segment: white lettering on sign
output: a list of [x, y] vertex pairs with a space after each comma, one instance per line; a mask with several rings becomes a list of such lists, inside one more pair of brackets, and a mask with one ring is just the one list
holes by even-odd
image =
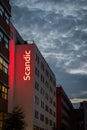
[[24, 68], [25, 69], [23, 79], [26, 80], [30, 80], [30, 72], [31, 68], [30, 64], [31, 60], [30, 56], [31, 52], [29, 49], [29, 51], [25, 50], [25, 53], [23, 57], [24, 57], [24, 63], [25, 61]]

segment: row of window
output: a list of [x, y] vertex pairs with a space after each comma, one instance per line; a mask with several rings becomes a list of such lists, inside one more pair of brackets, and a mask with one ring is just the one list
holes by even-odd
[[39, 115], [39, 113], [36, 109], [34, 115], [34, 117], [37, 119], [41, 119], [39, 120], [46, 123], [44, 124], [49, 124], [51, 126], [55, 127], [55, 122], [54, 122], [50, 119], [49, 118], [44, 116], [44, 114], [40, 113]]
[[7, 75], [8, 72], [8, 64], [0, 55], [0, 70], [4, 71]]
[[[56, 82], [55, 82], [47, 69], [45, 70], [45, 66], [41, 61], [41, 69], [44, 73], [45, 72], [46, 76], [50, 79], [51, 83], [53, 83], [54, 86], [56, 86]], [[38, 55], [36, 53], [35, 58], [36, 61], [39, 65], [40, 63], [40, 59]], [[39, 73], [39, 71], [37, 72]], [[39, 74], [37, 75], [39, 76]]]
[[[35, 89], [39, 92], [41, 92], [39, 93], [43, 96], [45, 96], [45, 89], [42, 87], [40, 87], [38, 82], [36, 80], [35, 82]], [[50, 89], [47, 91], [51, 92], [51, 95], [52, 93], [54, 97], [56, 97], [56, 93], [54, 89], [52, 89], [51, 85], [50, 87], [46, 85], [44, 85]], [[49, 94], [47, 99], [48, 101], [49, 99]], [[46, 83], [44, 84], [47, 84], [47, 80]]]
[[[52, 91], [55, 89], [53, 88], [52, 87], [48, 82], [47, 79], [45, 82], [45, 79], [43, 75], [41, 73], [41, 77], [39, 73], [39, 71], [36, 67], [35, 69], [35, 75], [39, 76], [38, 77], [40, 76], [41, 80], [42, 84], [43, 82], [44, 84], [46, 87], [46, 88], [50, 89], [50, 92], [54, 94], [55, 97], [56, 95], [55, 91]], [[39, 85], [38, 88], [39, 90]]]
[[[45, 83], [45, 79], [43, 75], [41, 73], [41, 76], [39, 70], [36, 66], [35, 68], [35, 75], [39, 78], [40, 77], [42, 83]], [[57, 84], [53, 84], [54, 88], [56, 85]], [[51, 79], [52, 79], [51, 75], [50, 78]], [[47, 79], [47, 78], [46, 77], [46, 79]], [[52, 83], [51, 82], [51, 84], [52, 84]]]
[[5, 100], [9, 99], [8, 98], [8, 90], [4, 85], [0, 84], [0, 98], [4, 99]]
[[10, 24], [10, 17], [2, 5], [0, 3], [0, 14], [6, 22], [8, 24]]
[[[48, 105], [44, 105], [46, 104], [41, 100], [41, 104], [40, 104], [41, 105], [41, 109], [42, 108], [47, 112], [48, 112], [55, 117], [55, 113]], [[35, 95], [35, 97], [34, 101], [36, 105], [39, 105], [39, 101], [40, 103], [39, 99], [39, 97]]]
[[[41, 87], [40, 92], [42, 96], [45, 96], [46, 100], [50, 102], [51, 105], [52, 103], [55, 108], [56, 105], [55, 100], [54, 102], [52, 98], [52, 96], [51, 98], [47, 92], [45, 94], [45, 90]], [[36, 89], [38, 89], [38, 86], [36, 86]]]
[[1, 31], [3, 30], [0, 30], [0, 42], [5, 45], [5, 46], [8, 50], [9, 44], [9, 40], [6, 35]]

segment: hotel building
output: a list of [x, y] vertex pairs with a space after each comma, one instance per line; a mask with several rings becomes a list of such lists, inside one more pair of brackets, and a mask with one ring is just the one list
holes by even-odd
[[9, 112], [14, 106], [18, 106], [22, 107], [25, 113], [25, 120], [27, 124], [26, 130], [52, 130], [56, 128], [56, 81], [54, 73], [52, 71], [44, 58], [37, 47], [34, 43], [30, 44], [26, 42], [22, 43], [18, 40], [19, 42], [15, 44], [15, 40], [16, 36], [14, 39], [15, 34], [13, 34], [13, 38], [11, 40], [10, 44], [12, 48], [10, 48], [12, 53], [10, 53], [10, 57], [13, 57], [12, 63], [10, 60], [10, 70], [11, 78], [9, 81], [10, 86], [9, 93]]
[[10, 23], [11, 7], [9, 1], [10, 0], [0, 0], [0, 130], [2, 130], [2, 129], [4, 126], [4, 121], [7, 115], [8, 109], [8, 87], [9, 89], [8, 82], [8, 72], [9, 56], [9, 47], [10, 31]]

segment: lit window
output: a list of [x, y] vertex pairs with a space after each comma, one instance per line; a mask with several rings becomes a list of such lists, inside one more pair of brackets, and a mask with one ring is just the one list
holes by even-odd
[[5, 90], [5, 87], [3, 85], [2, 87], [2, 92], [6, 91]]
[[0, 69], [6, 73], [7, 75], [8, 71], [8, 64], [1, 56], [0, 59]]
[[7, 113], [0, 112], [0, 130], [2, 130], [3, 126], [3, 120], [7, 119]]
[[3, 122], [1, 120], [0, 123], [0, 130], [2, 129]]
[[6, 87], [5, 86], [0, 84], [0, 88], [1, 98], [5, 99], [6, 101], [8, 97], [7, 94], [8, 92]]
[[43, 121], [44, 121], [44, 115], [42, 114], [40, 114], [40, 120]]

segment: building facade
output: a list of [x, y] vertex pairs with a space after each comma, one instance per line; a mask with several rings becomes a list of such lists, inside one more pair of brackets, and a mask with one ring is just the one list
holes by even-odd
[[4, 122], [7, 115], [8, 109], [8, 87], [9, 89], [8, 80], [8, 72], [9, 56], [9, 47], [10, 31], [10, 21], [11, 11], [11, 7], [9, 1], [10, 0], [0, 0], [0, 130], [2, 130], [3, 126], [4, 126]]
[[83, 111], [83, 115], [84, 115], [82, 119], [83, 119], [80, 124], [81, 124], [81, 126], [82, 130], [86, 130], [87, 128], [87, 101], [84, 101], [80, 103], [80, 108], [79, 109]]
[[85, 126], [84, 119], [84, 110], [81, 108], [77, 108], [79, 109], [74, 109], [73, 114], [73, 120], [74, 118], [73, 123], [73, 130], [86, 130], [84, 124]]
[[57, 86], [56, 89], [56, 105], [57, 103], [56, 110], [56, 118], [57, 130], [68, 130], [72, 129], [72, 117], [73, 107], [71, 102], [66, 94], [61, 86]]
[[[9, 81], [11, 86], [9, 87], [11, 88], [9, 94], [9, 106], [10, 104], [9, 110], [15, 106], [21, 106], [23, 109], [25, 113], [25, 120], [27, 124], [26, 130], [51, 130], [56, 128], [56, 81], [54, 73], [52, 71], [42, 55], [37, 47], [34, 43], [30, 44], [26, 44], [26, 42], [22, 43], [24, 44], [16, 44], [14, 48], [15, 62], [13, 63], [14, 65], [14, 72], [12, 72], [13, 78], [13, 79]], [[11, 41], [11, 45], [13, 42], [14, 41]], [[9, 67], [11, 68], [13, 65]]]

